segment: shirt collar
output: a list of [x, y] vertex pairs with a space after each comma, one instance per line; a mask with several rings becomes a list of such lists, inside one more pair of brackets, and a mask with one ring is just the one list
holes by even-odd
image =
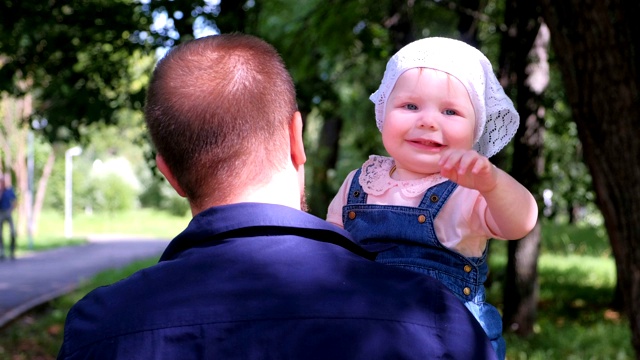
[[238, 203], [227, 205], [212, 207], [196, 215], [190, 222], [186, 229], [172, 240], [163, 254], [160, 261], [174, 258], [181, 252], [189, 248], [201, 246], [205, 243], [243, 235], [238, 235], [234, 233], [261, 227], [265, 233], [269, 232], [280, 234], [297, 235], [319, 241], [329, 242], [345, 248], [363, 257], [372, 258], [372, 254], [358, 246], [347, 231], [315, 216], [293, 208], [281, 205], [260, 203]]

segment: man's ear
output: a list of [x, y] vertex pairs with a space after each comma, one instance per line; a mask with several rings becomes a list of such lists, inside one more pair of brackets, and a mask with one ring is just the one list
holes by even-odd
[[178, 183], [176, 179], [164, 160], [161, 155], [157, 154], [156, 157], [156, 163], [159, 170], [163, 175], [178, 194], [183, 197], [186, 197], [186, 194]]
[[303, 137], [303, 124], [301, 114], [299, 111], [296, 111], [293, 116], [292, 120], [290, 124], [290, 135], [291, 157], [294, 167], [297, 169], [306, 163], [306, 156], [304, 148]]

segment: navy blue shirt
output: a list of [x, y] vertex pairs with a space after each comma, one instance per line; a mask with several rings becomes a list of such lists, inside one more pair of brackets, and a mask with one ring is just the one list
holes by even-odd
[[13, 204], [16, 200], [16, 196], [12, 188], [5, 188], [0, 196], [0, 211], [8, 211], [13, 209]]
[[285, 206], [250, 203], [242, 203], [211, 208], [194, 217], [187, 228], [170, 243], [158, 263], [110, 286], [98, 288], [74, 305], [67, 317], [64, 340], [58, 359], [397, 359], [495, 359], [491, 345], [479, 324], [457, 298], [435, 280], [427, 276], [379, 264], [364, 258], [345, 231], [309, 214]]

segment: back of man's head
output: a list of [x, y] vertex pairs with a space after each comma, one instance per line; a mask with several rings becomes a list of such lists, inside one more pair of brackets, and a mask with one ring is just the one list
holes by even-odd
[[242, 34], [225, 34], [202, 38], [182, 44], [171, 50], [158, 62], [148, 89], [145, 111], [145, 119], [154, 145], [191, 203], [224, 203], [248, 185], [257, 185], [268, 182], [273, 172], [284, 167], [289, 158], [288, 126], [297, 109], [294, 86], [281, 58], [273, 47], [258, 38]]

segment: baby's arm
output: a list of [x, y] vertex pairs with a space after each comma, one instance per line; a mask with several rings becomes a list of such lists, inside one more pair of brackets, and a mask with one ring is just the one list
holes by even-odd
[[350, 172], [344, 181], [339, 190], [334, 198], [331, 202], [328, 208], [326, 220], [340, 227], [344, 227], [342, 220], [342, 211], [343, 207], [347, 202], [348, 196], [348, 192], [353, 178], [357, 170], [353, 170], [355, 171]]
[[342, 217], [342, 209], [343, 205], [339, 198], [340, 193], [334, 198], [330, 204], [327, 212], [327, 216], [326, 220], [331, 223], [338, 226], [343, 228]]
[[507, 173], [491, 164], [489, 159], [473, 150], [465, 150], [450, 149], [443, 151], [440, 162], [441, 174], [461, 186], [477, 190], [485, 199], [487, 203], [487, 220], [489, 225], [493, 224], [498, 228], [491, 230], [503, 235], [505, 239], [519, 239], [527, 235], [535, 225], [538, 215], [537, 203], [531, 193], [523, 186]]

